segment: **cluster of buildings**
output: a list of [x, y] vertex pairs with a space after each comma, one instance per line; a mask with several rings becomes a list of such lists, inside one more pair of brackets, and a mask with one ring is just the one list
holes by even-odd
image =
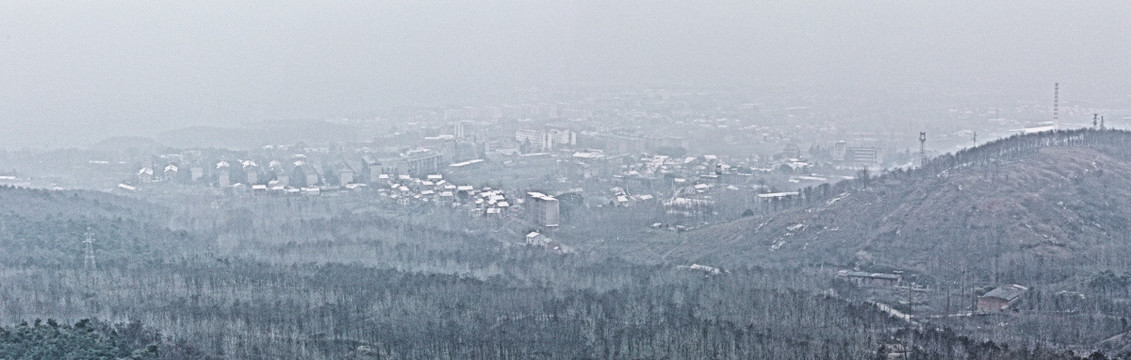
[[122, 190], [137, 191], [150, 187], [180, 186], [184, 188], [205, 187], [229, 191], [284, 195], [320, 195], [327, 191], [369, 190], [378, 197], [402, 206], [436, 206], [461, 207], [484, 216], [515, 217], [526, 219], [544, 228], [553, 228], [560, 224], [559, 203], [552, 195], [531, 191], [522, 196], [513, 196], [524, 192], [510, 192], [496, 188], [449, 182], [443, 175], [478, 165], [483, 159], [475, 159], [458, 163], [447, 163], [437, 151], [425, 148], [412, 149], [393, 156], [382, 157], [364, 153], [353, 156], [344, 156], [340, 153], [307, 148], [284, 151], [275, 146], [259, 152], [237, 154], [222, 152], [189, 151], [152, 157], [151, 164], [143, 166], [131, 177], [117, 186]]
[[[1035, 104], [1012, 108], [955, 108], [940, 112], [939, 102], [896, 111], [842, 106], [852, 102], [868, 103], [869, 93], [844, 94], [772, 89], [750, 93], [700, 89], [544, 88], [523, 90], [509, 103], [439, 108], [409, 107], [382, 110], [358, 119], [334, 119], [301, 126], [317, 130], [319, 124], [355, 127], [357, 131], [338, 145], [326, 144], [327, 137], [294, 138], [294, 153], [307, 155], [319, 179], [302, 179], [319, 187], [370, 182], [373, 171], [363, 166], [379, 167], [378, 173], [420, 176], [442, 172], [459, 163], [465, 169], [481, 168], [485, 164], [511, 164], [556, 177], [567, 176], [556, 172], [567, 170], [580, 172], [583, 181], [568, 178], [572, 188], [587, 179], [608, 179], [614, 175], [633, 176], [622, 168], [641, 154], [658, 154], [677, 159], [704, 154], [717, 154], [728, 165], [789, 171], [790, 183], [774, 183], [775, 174], [766, 174], [768, 185], [782, 192], [793, 191], [819, 180], [803, 178], [813, 172], [836, 176], [819, 168], [829, 166], [852, 173], [864, 167], [876, 169], [917, 163], [918, 132], [929, 132], [928, 153], [976, 144], [972, 129], [982, 129], [986, 140], [1025, 125], [1021, 120], [1048, 112]], [[269, 170], [271, 161], [278, 161], [292, 181], [296, 159], [276, 144], [292, 140], [263, 136], [248, 140], [250, 147], [267, 145], [253, 141], [275, 142], [275, 149], [255, 149], [241, 153], [204, 150], [202, 155], [138, 160], [145, 155], [115, 148], [118, 154], [94, 153], [90, 164], [68, 164], [65, 159], [6, 157], [6, 161], [48, 183], [66, 187], [99, 188], [116, 185], [127, 170], [132, 173], [125, 185], [140, 188], [153, 180], [212, 185], [268, 185], [269, 180], [279, 180], [279, 170]], [[1094, 109], [1065, 109], [1066, 117], [1091, 115]], [[229, 162], [229, 181], [223, 181], [217, 164], [222, 160]], [[259, 172], [243, 170], [244, 161], [252, 161]], [[62, 168], [81, 170], [81, 174], [66, 173]], [[910, 89], [890, 89], [895, 94], [904, 94]], [[340, 154], [339, 158], [325, 158], [326, 152]], [[302, 141], [318, 142], [317, 146], [303, 146]], [[554, 166], [559, 162], [568, 164], [572, 169]], [[257, 179], [244, 179], [241, 172]], [[536, 176], [518, 175], [519, 180]]]
[[267, 147], [259, 151], [245, 152], [214, 150], [209, 151], [193, 150], [180, 153], [158, 155], [148, 159], [148, 164], [140, 166], [133, 177], [125, 179], [122, 183], [136, 188], [156, 183], [173, 183], [185, 185], [200, 185], [221, 188], [242, 188], [250, 190], [284, 191], [294, 188], [317, 188], [321, 190], [354, 187], [377, 181], [382, 175], [389, 176], [405, 175], [419, 177], [439, 173], [447, 165], [440, 154], [428, 149], [413, 149], [390, 156], [379, 157], [368, 154], [356, 155], [331, 154], [317, 149], [299, 149], [288, 151], [273, 147]]
[[[717, 103], [714, 94], [650, 91], [562, 101], [545, 101], [519, 105], [469, 106], [415, 114], [397, 122], [388, 132], [361, 143], [273, 145], [244, 151], [196, 150], [154, 156], [137, 163], [136, 174], [122, 183], [123, 188], [142, 189], [157, 182], [256, 192], [317, 194], [328, 191], [372, 187], [400, 203], [455, 203], [460, 191], [449, 186], [474, 186], [478, 197], [488, 188], [501, 192], [483, 197], [482, 212], [501, 215], [520, 202], [532, 208], [553, 208], [556, 195], [575, 194], [582, 198], [581, 207], [657, 208], [673, 222], [701, 222], [719, 214], [734, 216], [747, 210], [770, 212], [800, 196], [798, 189], [834, 180], [838, 174], [812, 175], [821, 162], [832, 163], [853, 173], [861, 166], [875, 166], [885, 161], [882, 147], [839, 141], [803, 152], [791, 132], [806, 131], [830, 132], [836, 129], [821, 128], [808, 107], [780, 108], [765, 104], [741, 104], [729, 107], [697, 105]], [[787, 129], [765, 119], [782, 117], [801, 120], [795, 129]], [[544, 226], [554, 226], [560, 216], [547, 209], [536, 220]], [[711, 149], [726, 144], [721, 153], [696, 154], [690, 149]], [[515, 198], [497, 199], [508, 194], [524, 194]], [[444, 183], [439, 185], [432, 177], [442, 175]]]
[[385, 198], [402, 206], [431, 206], [448, 207], [465, 210], [469, 213], [482, 216], [503, 218], [507, 217], [523, 219], [544, 229], [557, 228], [560, 224], [560, 204], [555, 197], [538, 192], [527, 192], [525, 196], [515, 196], [505, 190], [488, 187], [478, 187], [470, 185], [459, 185], [449, 182], [440, 174], [433, 174], [420, 178], [405, 174], [393, 176], [386, 174], [380, 174], [372, 185], [379, 197]]
[[402, 206], [442, 206], [464, 209], [473, 214], [491, 217], [516, 217], [526, 219], [543, 228], [553, 228], [560, 225], [559, 217], [560, 209], [558, 201], [554, 197], [536, 192], [528, 192], [526, 197], [515, 197], [500, 189], [453, 184], [444, 179], [441, 174], [432, 174], [419, 179], [406, 174], [394, 176], [380, 174], [373, 186], [379, 197], [385, 198]]
[[[508, 213], [509, 208], [519, 203], [539, 210], [533, 220], [543, 227], [557, 226], [560, 220], [558, 201], [553, 194], [575, 194], [583, 198], [583, 206], [620, 207], [654, 206], [663, 208], [673, 221], [706, 219], [719, 211], [720, 199], [743, 199], [741, 207], [759, 209], [769, 189], [764, 179], [774, 173], [774, 169], [757, 167], [758, 158], [732, 158], [719, 156], [610, 151], [578, 146], [578, 133], [558, 128], [546, 128], [541, 130], [518, 129], [511, 145], [528, 144], [538, 147], [539, 152], [506, 151], [496, 148], [475, 158], [453, 162], [450, 143], [421, 140], [422, 145], [392, 150], [369, 144], [348, 144], [329, 147], [268, 146], [251, 151], [195, 150], [152, 156], [139, 166], [135, 174], [120, 184], [121, 189], [136, 190], [163, 183], [205, 187], [235, 191], [316, 195], [326, 191], [370, 187], [400, 204], [464, 204], [467, 196], [478, 196], [474, 208], [491, 215]], [[512, 199], [506, 197], [508, 192], [523, 195]], [[440, 138], [459, 139], [453, 133]], [[503, 180], [501, 185], [485, 186]]]

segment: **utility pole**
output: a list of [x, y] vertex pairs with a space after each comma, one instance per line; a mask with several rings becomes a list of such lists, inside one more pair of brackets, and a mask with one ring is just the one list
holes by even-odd
[[913, 308], [912, 291], [910, 281], [907, 286], [907, 313], [906, 313], [908, 325], [907, 327], [908, 331], [904, 346], [904, 353], [907, 358], [910, 358], [910, 355], [913, 354], [914, 340], [914, 334], [915, 330], [911, 322], [911, 316]]
[[[966, 268], [966, 264], [964, 261], [962, 269], [960, 296], [963, 299], [962, 304], [968, 304], [970, 300], [967, 296], [967, 291]], [[965, 305], [961, 306], [968, 309]]]
[[907, 314], [909, 319], [913, 312], [913, 302], [914, 300], [913, 287], [909, 281], [907, 286], [906, 284], [907, 293], [906, 291], [906, 301], [908, 306], [907, 309]]
[[944, 315], [948, 316], [952, 314], [951, 309], [951, 290], [953, 282], [949, 280], [946, 284], [947, 288], [946, 289], [946, 299]]

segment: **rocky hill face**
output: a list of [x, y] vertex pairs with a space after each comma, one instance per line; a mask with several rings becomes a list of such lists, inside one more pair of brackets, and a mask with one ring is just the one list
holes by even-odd
[[1131, 239], [1128, 219], [1131, 215], [1131, 133], [1116, 131], [1077, 130], [1012, 137], [930, 161], [926, 167], [912, 171], [898, 171], [809, 192], [805, 206], [766, 217], [744, 219], [695, 233], [701, 246], [687, 250], [683, 255], [725, 265], [816, 264], [886, 267], [927, 273], [939, 278], [958, 276], [963, 272], [989, 281], [1046, 282], [1104, 269], [1131, 269]]

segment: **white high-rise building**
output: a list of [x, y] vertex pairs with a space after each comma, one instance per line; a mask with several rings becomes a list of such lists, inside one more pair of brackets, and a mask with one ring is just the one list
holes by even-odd
[[558, 200], [552, 196], [537, 192], [528, 192], [527, 197], [526, 206], [533, 220], [540, 225], [547, 227], [555, 227], [559, 226], [560, 205]]

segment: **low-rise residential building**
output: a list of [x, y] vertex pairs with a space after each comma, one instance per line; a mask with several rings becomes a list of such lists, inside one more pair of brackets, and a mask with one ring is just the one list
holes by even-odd
[[1028, 287], [1014, 284], [1000, 286], [994, 289], [977, 298], [977, 310], [980, 312], [994, 312], [1003, 311], [1009, 308], [1019, 302], [1022, 296], [1028, 291]]
[[168, 164], [164, 169], [163, 173], [163, 177], [165, 181], [174, 181], [177, 177], [179, 169], [175, 164]]
[[858, 285], [887, 286], [892, 286], [899, 285], [902, 277], [896, 274], [878, 273], [874, 273], [855, 271], [842, 270], [837, 273], [838, 278], [845, 280]]
[[138, 170], [137, 177], [139, 182], [144, 183], [150, 182], [154, 180], [154, 172], [152, 167], [145, 167]]

